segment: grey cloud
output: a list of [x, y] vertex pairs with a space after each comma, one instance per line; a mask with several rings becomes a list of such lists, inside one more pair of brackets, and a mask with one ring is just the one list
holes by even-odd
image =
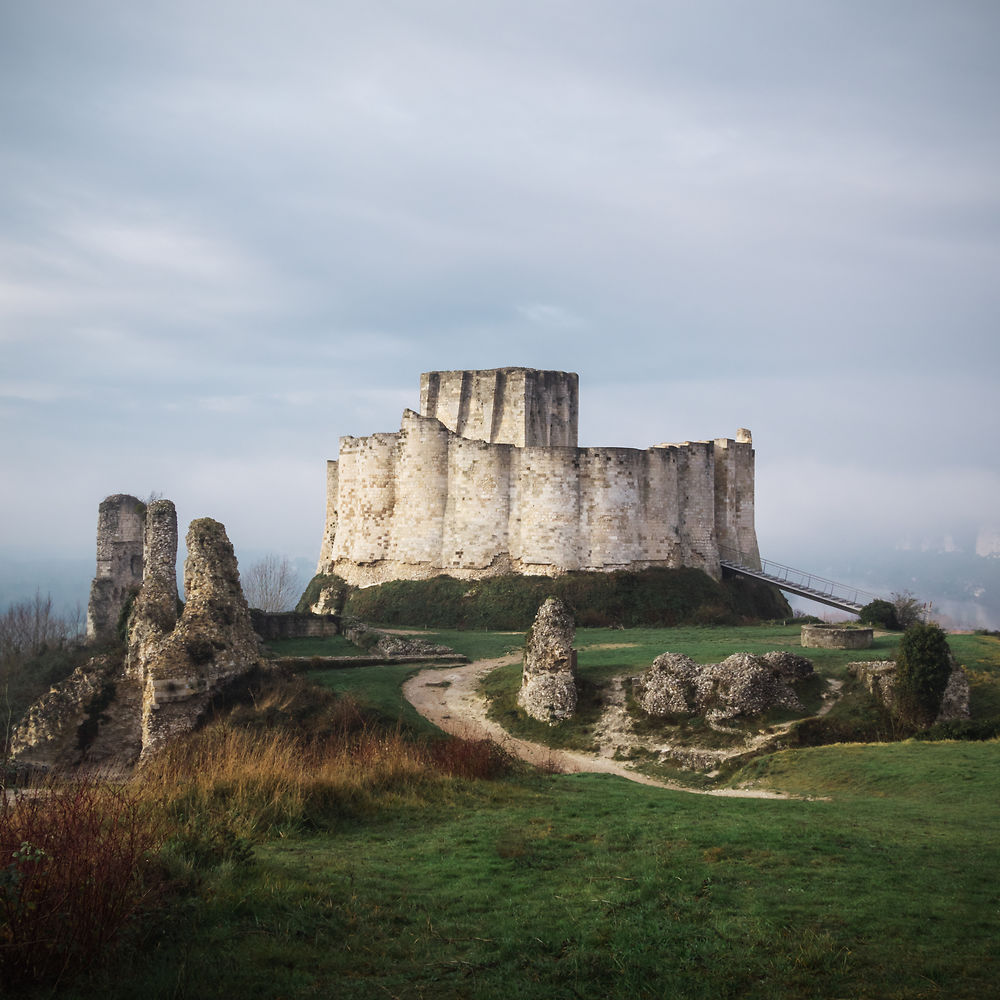
[[[341, 434], [395, 429], [424, 369], [525, 364], [581, 372], [581, 441], [644, 447], [664, 439], [720, 436], [750, 425], [758, 447], [761, 528], [796, 542], [819, 519], [831, 534], [888, 538], [893, 508], [913, 533], [994, 515], [995, 451], [1000, 183], [995, 45], [1000, 13], [993, 3], [889, 2], [875, 5], [767, 0], [745, 9], [728, 3], [445, 3], [212, 3], [37, 0], [0, 13], [0, 353], [0, 418], [19, 435], [4, 434], [0, 457], [33, 495], [6, 486], [2, 510], [46, 546], [54, 506], [84, 511], [66, 523], [90, 547], [94, 506], [105, 492], [161, 489], [208, 513], [230, 511], [250, 547], [309, 555], [318, 541], [323, 465]], [[847, 508], [830, 499], [847, 479], [863, 486]]]

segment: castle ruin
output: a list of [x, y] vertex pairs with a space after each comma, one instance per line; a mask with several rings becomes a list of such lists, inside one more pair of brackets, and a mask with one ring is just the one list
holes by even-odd
[[163, 498], [146, 504], [131, 495], [115, 494], [100, 504], [97, 539], [98, 571], [93, 584], [88, 625], [89, 638], [103, 641], [114, 638], [126, 603], [133, 598], [125, 624], [126, 642], [124, 661], [113, 651], [99, 651], [32, 705], [13, 732], [10, 745], [12, 760], [41, 767], [73, 767], [85, 763], [92, 767], [125, 768], [198, 724], [216, 692], [264, 665], [241, 585], [236, 557], [223, 525], [207, 517], [191, 522], [186, 538], [184, 577], [186, 605], [179, 605], [176, 573], [178, 538], [176, 506]]
[[128, 598], [137, 591], [143, 580], [145, 519], [146, 505], [133, 495], [115, 494], [102, 501], [99, 507], [97, 535], [97, 567], [89, 598], [86, 631], [88, 640], [106, 641], [114, 636], [122, 609]]
[[432, 372], [421, 375], [419, 413], [406, 409], [399, 432], [340, 438], [339, 460], [327, 462], [327, 512], [318, 572], [337, 574], [352, 585], [365, 586], [397, 579], [422, 579], [444, 574], [468, 580], [509, 572], [534, 575], [555, 575], [574, 570], [596, 571], [637, 570], [655, 566], [699, 568], [717, 579], [721, 577], [720, 550], [738, 552], [744, 565], [760, 566], [754, 523], [754, 453], [749, 431], [739, 429], [736, 438], [657, 445], [649, 448], [577, 447], [578, 377], [575, 373], [503, 367], [493, 370]]

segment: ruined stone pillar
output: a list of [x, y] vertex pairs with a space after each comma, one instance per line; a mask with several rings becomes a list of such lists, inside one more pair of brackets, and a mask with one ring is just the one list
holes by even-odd
[[177, 516], [174, 504], [168, 500], [152, 501], [147, 510], [144, 537], [144, 579], [130, 616], [126, 662], [126, 676], [141, 680], [146, 666], [164, 638], [169, 634], [176, 624], [178, 612], [178, 594], [176, 578], [176, 557], [178, 542]]
[[138, 589], [143, 579], [143, 545], [145, 514], [145, 505], [135, 496], [118, 494], [108, 497], [100, 503], [97, 533], [97, 571], [91, 587], [87, 619], [87, 636], [89, 640], [104, 641], [113, 638], [123, 606], [130, 595]]
[[531, 717], [553, 724], [573, 716], [577, 705], [576, 677], [576, 652], [573, 648], [575, 627], [572, 615], [563, 602], [551, 596], [542, 605], [526, 638], [521, 689], [518, 696], [518, 703]]
[[162, 578], [166, 586], [171, 589], [175, 600], [177, 596], [176, 575], [176, 562], [178, 543], [178, 533], [176, 509], [172, 501], [161, 499], [150, 503], [146, 512], [143, 553], [144, 565], [143, 580], [153, 577]]

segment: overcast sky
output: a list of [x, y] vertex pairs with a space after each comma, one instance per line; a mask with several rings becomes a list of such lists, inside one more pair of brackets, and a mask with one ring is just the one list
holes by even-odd
[[0, 0], [0, 552], [93, 554], [98, 502], [108, 493], [161, 494], [176, 501], [182, 526], [204, 514], [224, 521], [238, 550], [318, 557], [326, 459], [336, 457], [339, 436], [397, 430], [403, 407], [417, 408], [421, 371], [522, 365], [580, 373], [580, 444], [633, 446], [726, 436], [750, 427], [757, 452], [757, 529], [763, 555], [798, 566], [818, 552], [943, 542], [973, 548], [980, 529], [1000, 529], [1000, 346], [1000, 5], [993, 0], [607, 0], [369, 0], [359, 3], [225, 0]]

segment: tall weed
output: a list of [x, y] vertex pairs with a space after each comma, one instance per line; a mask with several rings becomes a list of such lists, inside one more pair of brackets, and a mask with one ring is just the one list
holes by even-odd
[[338, 697], [296, 677], [267, 684], [255, 691], [252, 703], [233, 706], [227, 715], [198, 732], [176, 741], [142, 764], [136, 779], [142, 798], [165, 813], [172, 828], [171, 850], [192, 863], [247, 862], [257, 841], [297, 829], [328, 828], [391, 804], [441, 793], [448, 778], [494, 778], [510, 769], [510, 758], [492, 743], [444, 737], [430, 741], [418, 741], [404, 728], [366, 715], [351, 697]]
[[160, 842], [160, 826], [126, 788], [86, 781], [67, 783], [51, 782], [44, 787], [12, 793], [0, 788], [0, 982], [6, 990], [21, 984], [50, 984], [104, 959], [140, 906], [150, 898], [159, 883], [158, 868], [150, 861]]

